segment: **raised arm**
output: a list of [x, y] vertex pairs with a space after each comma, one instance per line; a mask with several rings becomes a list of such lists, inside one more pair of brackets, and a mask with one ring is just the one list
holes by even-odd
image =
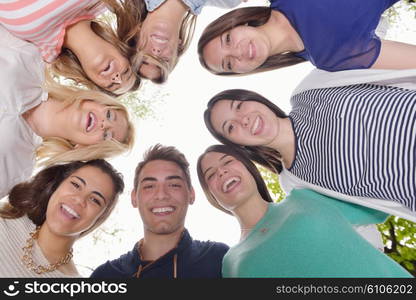
[[416, 69], [416, 45], [408, 44], [394, 41], [386, 40], [381, 40], [382, 43], [380, 53], [377, 59], [371, 68], [378, 69]]

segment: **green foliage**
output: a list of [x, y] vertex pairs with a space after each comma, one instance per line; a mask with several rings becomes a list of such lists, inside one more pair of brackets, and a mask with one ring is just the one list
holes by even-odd
[[392, 216], [390, 216], [385, 223], [378, 225], [378, 228], [382, 235], [385, 246], [385, 253], [404, 267], [414, 276], [416, 276], [416, 224], [407, 220]]

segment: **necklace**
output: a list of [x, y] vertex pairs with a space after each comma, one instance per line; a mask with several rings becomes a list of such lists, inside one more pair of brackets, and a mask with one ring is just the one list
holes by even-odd
[[22, 249], [23, 251], [23, 255], [21, 259], [23, 263], [28, 269], [33, 271], [37, 274], [43, 274], [41, 273], [51, 272], [55, 270], [62, 265], [69, 263], [73, 256], [73, 249], [71, 248], [67, 254], [61, 258], [58, 262], [52, 263], [46, 266], [42, 265], [36, 265], [32, 257], [32, 250], [34, 243], [38, 236], [40, 230], [40, 226], [37, 226], [35, 230], [30, 233], [30, 237], [27, 239], [26, 244]]

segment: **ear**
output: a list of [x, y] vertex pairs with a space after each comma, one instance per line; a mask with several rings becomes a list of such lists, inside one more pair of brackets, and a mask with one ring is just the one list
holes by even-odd
[[136, 194], [136, 190], [134, 190], [136, 189], [132, 190], [131, 195], [131, 203], [134, 208], [137, 208], [138, 207]]
[[195, 199], [195, 192], [192, 186], [190, 189], [190, 195], [189, 204], [192, 205], [194, 203]]

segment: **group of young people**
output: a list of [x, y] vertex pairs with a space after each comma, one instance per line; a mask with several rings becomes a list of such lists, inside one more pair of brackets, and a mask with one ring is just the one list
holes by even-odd
[[[119, 278], [123, 277], [196, 278], [237, 277], [412, 277], [407, 271], [375, 247], [370, 237], [360, 233], [359, 226], [381, 223], [389, 214], [416, 221], [416, 59], [416, 46], [380, 39], [376, 32], [382, 13], [399, 0], [340, 1], [272, 0], [269, 7], [242, 7], [230, 11], [208, 25], [199, 39], [198, 52], [201, 65], [216, 75], [248, 75], [309, 61], [317, 68], [301, 82], [291, 97], [292, 109], [288, 115], [274, 103], [253, 91], [237, 89], [220, 92], [209, 101], [204, 116], [206, 127], [221, 144], [209, 147], [200, 157], [197, 164], [198, 178], [208, 200], [214, 207], [236, 217], [241, 227], [240, 243], [231, 248], [221, 243], [193, 240], [184, 225], [188, 207], [195, 199], [187, 159], [176, 148], [157, 145], [150, 148], [136, 169], [131, 201], [143, 220], [144, 237], [127, 253], [98, 267], [91, 277]], [[0, 268], [1, 277], [80, 277], [72, 258], [74, 242], [99, 226], [108, 218], [125, 186], [122, 177], [105, 159], [127, 151], [134, 145], [134, 128], [126, 108], [117, 97], [140, 88], [142, 79], [158, 83], [165, 82], [192, 40], [197, 15], [205, 4], [229, 9], [240, 4], [239, 0], [133, 0], [35, 0], [31, 1], [9, 1], [0, 5], [0, 56], [3, 108], [0, 113], [0, 130], [5, 138], [0, 148], [1, 160], [0, 197], [9, 197], [0, 210], [0, 238], [5, 241], [0, 248], [0, 256], [8, 259]], [[278, 174], [288, 197], [275, 204], [255, 164], [259, 164]], [[105, 12], [116, 15], [116, 27], [98, 17]], [[71, 85], [62, 85], [62, 77], [72, 81]], [[36, 165], [42, 168], [32, 175]]]

